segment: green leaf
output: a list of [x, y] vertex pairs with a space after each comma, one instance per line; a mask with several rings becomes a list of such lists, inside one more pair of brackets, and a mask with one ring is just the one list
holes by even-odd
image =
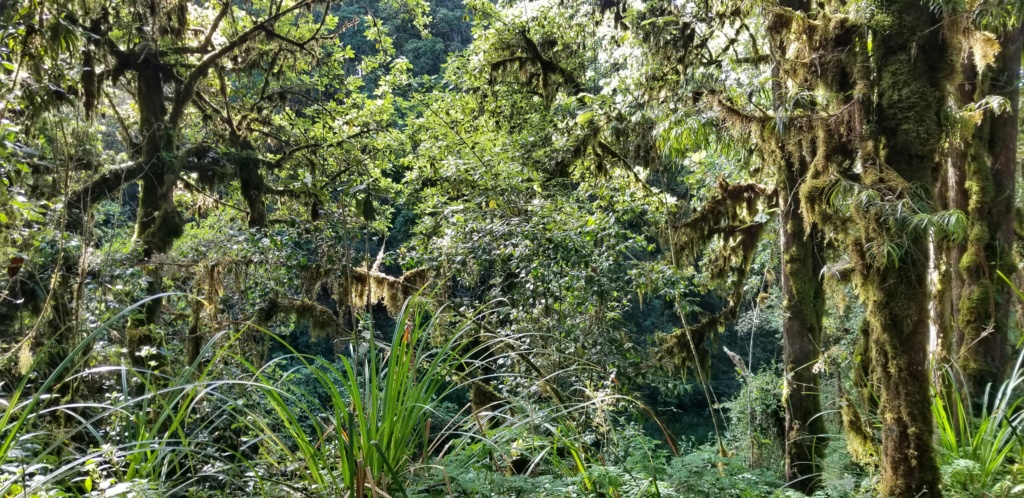
[[323, 201], [330, 199], [328, 193], [324, 190], [320, 188], [312, 187], [308, 187], [308, 191], [318, 197]]
[[361, 198], [358, 202], [362, 217], [367, 221], [371, 222], [375, 221], [376, 214], [374, 205], [372, 200], [368, 194]]
[[591, 121], [595, 114], [593, 110], [582, 113], [577, 116], [576, 120], [578, 124], [584, 125], [590, 121]]

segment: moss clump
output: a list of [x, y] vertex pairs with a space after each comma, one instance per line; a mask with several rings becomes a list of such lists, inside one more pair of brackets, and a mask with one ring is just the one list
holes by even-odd
[[863, 465], [878, 466], [878, 449], [872, 434], [867, 428], [859, 411], [848, 396], [844, 396], [841, 405], [841, 413], [846, 445], [852, 459], [856, 462]]
[[390, 314], [396, 314], [400, 311], [405, 299], [412, 296], [428, 283], [428, 275], [425, 267], [408, 271], [399, 277], [394, 277], [365, 266], [361, 268], [356, 268], [346, 277], [340, 278], [335, 289], [336, 300], [346, 303], [355, 308], [361, 308], [378, 303], [384, 303]]
[[[717, 313], [700, 316], [689, 325], [661, 337], [658, 358], [680, 367], [685, 374], [687, 369], [695, 366], [707, 371], [709, 363], [708, 342], [724, 329], [726, 325], [738, 316], [748, 271], [765, 226], [757, 217], [776, 196], [773, 190], [758, 184], [731, 184], [720, 178], [717, 185], [717, 195], [689, 218], [676, 223], [669, 229], [674, 261], [679, 265], [688, 265], [699, 260], [708, 280], [728, 282], [724, 287], [728, 303], [725, 309]], [[725, 251], [708, 251], [712, 247], [723, 247]]]
[[258, 317], [260, 322], [265, 324], [282, 315], [292, 315], [310, 324], [310, 339], [315, 340], [326, 335], [338, 335], [344, 328], [342, 323], [330, 309], [309, 300], [288, 298], [281, 299], [270, 299], [260, 310]]

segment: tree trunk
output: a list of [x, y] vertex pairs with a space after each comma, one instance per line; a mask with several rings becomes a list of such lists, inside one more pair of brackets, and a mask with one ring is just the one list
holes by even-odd
[[[956, 290], [959, 279], [954, 268], [958, 255], [954, 252], [959, 250], [957, 246], [939, 233], [933, 233], [931, 240], [931, 270], [934, 274], [932, 285], [932, 322], [933, 332], [930, 344], [934, 368], [933, 375], [933, 385], [938, 389], [943, 389], [946, 384], [944, 377], [946, 367], [953, 363], [956, 353], [955, 314]], [[953, 158], [957, 152], [951, 151], [945, 161], [945, 166], [940, 169], [936, 190], [937, 206], [944, 210], [956, 209], [957, 196], [953, 182], [957, 173]]]
[[254, 157], [239, 161], [237, 174], [240, 181], [240, 188], [242, 196], [246, 203], [249, 212], [248, 223], [249, 228], [265, 228], [268, 222], [265, 197], [266, 186], [260, 170], [260, 164]]
[[[880, 397], [879, 414], [882, 424], [882, 458], [881, 493], [889, 497], [923, 497], [940, 496], [940, 476], [934, 454], [928, 350], [930, 299], [928, 280], [928, 234], [918, 230], [899, 235], [902, 249], [893, 260], [860, 254], [860, 293], [866, 304], [873, 364]], [[865, 165], [864, 180], [871, 187], [893, 190], [893, 182], [909, 184], [915, 193], [896, 189], [897, 195], [919, 195], [929, 201], [934, 201], [934, 179], [942, 163], [937, 158], [943, 138], [942, 115], [945, 99], [944, 79], [949, 75], [949, 51], [939, 29], [939, 20], [926, 2], [915, 0], [878, 2], [878, 24], [873, 34], [877, 89], [873, 121], [881, 164]], [[861, 251], [884, 241], [875, 238], [876, 231], [886, 226], [886, 212], [871, 210], [861, 239]]]
[[[139, 61], [136, 73], [137, 81], [137, 97], [141, 141], [139, 158], [146, 172], [140, 176], [141, 186], [135, 236], [142, 244], [144, 257], [148, 259], [157, 254], [166, 252], [183, 232], [184, 220], [174, 203], [174, 192], [178, 179], [178, 172], [174, 158], [174, 136], [166, 121], [167, 113], [165, 103], [164, 85], [155, 44], [142, 42], [135, 51]], [[149, 297], [162, 293], [162, 276], [158, 267], [154, 267], [147, 271]], [[158, 319], [163, 300], [158, 298], [145, 303], [145, 324], [154, 324]]]
[[[809, 495], [814, 493], [820, 483], [819, 463], [823, 460], [826, 439], [819, 437], [826, 432], [821, 413], [820, 380], [812, 365], [819, 359], [825, 298], [821, 279], [823, 246], [817, 228], [808, 231], [798, 190], [800, 181], [808, 174], [809, 166], [800, 150], [800, 142], [790, 137], [780, 151], [777, 165], [778, 197], [780, 215], [781, 275], [782, 306], [783, 310], [782, 334], [786, 389], [783, 401], [785, 412], [785, 477], [789, 487]], [[774, 64], [772, 68], [772, 96], [774, 113], [781, 120], [786, 98], [783, 86], [782, 67], [787, 49], [787, 34], [791, 26], [791, 16], [780, 12], [770, 18]], [[811, 11], [810, 1], [802, 0], [781, 0], [780, 6], [805, 14]], [[785, 135], [793, 135], [791, 129]]]
[[1005, 98], [1010, 104], [1010, 109], [1001, 113], [986, 112], [971, 138], [966, 166], [964, 188], [968, 194], [967, 210], [970, 222], [970, 230], [966, 250], [959, 261], [962, 284], [958, 306], [958, 322], [962, 335], [958, 360], [959, 369], [963, 374], [965, 386], [977, 405], [989, 384], [997, 385], [1002, 382], [1008, 358], [1008, 337], [1013, 296], [1012, 290], [999, 274], [1010, 276], [1015, 268], [1013, 256], [1017, 134], [1019, 107], [1019, 86], [1021, 63], [1022, 29], [1019, 24], [1000, 36], [1001, 49], [991, 69], [977, 68], [965, 72], [964, 86], [975, 91], [968, 103], [993, 94]]
[[812, 367], [820, 355], [824, 306], [824, 292], [820, 276], [823, 265], [821, 241], [815, 228], [806, 233], [799, 197], [796, 193], [799, 181], [806, 170], [799, 155], [788, 154], [793, 160], [785, 162], [779, 184], [780, 234], [782, 258], [781, 286], [783, 302], [782, 341], [788, 395], [784, 400], [786, 424], [786, 479], [790, 487], [806, 494], [813, 494], [820, 481], [818, 464], [824, 458], [825, 438], [819, 437], [827, 432], [821, 417], [820, 384], [819, 377]]
[[205, 305], [200, 299], [193, 299], [191, 303], [192, 309], [192, 314], [189, 328], [186, 334], [185, 349], [185, 364], [186, 368], [191, 367], [197, 363], [203, 344], [202, 321], [202, 311]]

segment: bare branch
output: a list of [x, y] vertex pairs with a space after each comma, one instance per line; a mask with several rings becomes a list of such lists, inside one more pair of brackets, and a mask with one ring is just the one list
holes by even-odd
[[222, 7], [214, 19], [209, 30], [208, 30], [200, 47], [203, 49], [208, 50], [212, 48], [212, 39], [224, 17], [229, 13], [232, 1], [228, 0], [223, 0]]

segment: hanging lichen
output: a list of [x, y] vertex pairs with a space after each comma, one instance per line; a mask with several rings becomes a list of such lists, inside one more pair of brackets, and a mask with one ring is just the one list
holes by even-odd
[[406, 299], [414, 295], [427, 284], [428, 278], [427, 270], [423, 268], [407, 271], [400, 277], [394, 277], [365, 266], [360, 268], [354, 268], [348, 276], [337, 280], [334, 293], [338, 301], [347, 303], [354, 308], [363, 308], [378, 303], [383, 303], [391, 314], [397, 314], [400, 310]]
[[258, 320], [262, 323], [267, 324], [282, 315], [291, 315], [310, 324], [310, 339], [314, 341], [321, 337], [334, 337], [340, 335], [345, 326], [331, 310], [317, 303], [308, 300], [289, 298], [275, 298], [267, 301], [258, 314]]
[[[747, 272], [764, 229], [766, 218], [761, 216], [772, 201], [774, 193], [771, 189], [757, 184], [731, 184], [720, 178], [717, 187], [717, 195], [693, 215], [671, 227], [669, 236], [678, 265], [698, 264], [705, 278], [711, 281], [728, 282], [726, 294], [727, 303], [724, 309], [716, 313], [702, 313], [682, 328], [660, 337], [659, 359], [680, 366], [684, 372], [688, 367], [697, 366], [706, 370], [709, 363], [708, 340], [724, 330], [739, 314]], [[685, 320], [688, 312], [680, 310]], [[711, 247], [716, 247], [715, 251], [707, 251]]]

